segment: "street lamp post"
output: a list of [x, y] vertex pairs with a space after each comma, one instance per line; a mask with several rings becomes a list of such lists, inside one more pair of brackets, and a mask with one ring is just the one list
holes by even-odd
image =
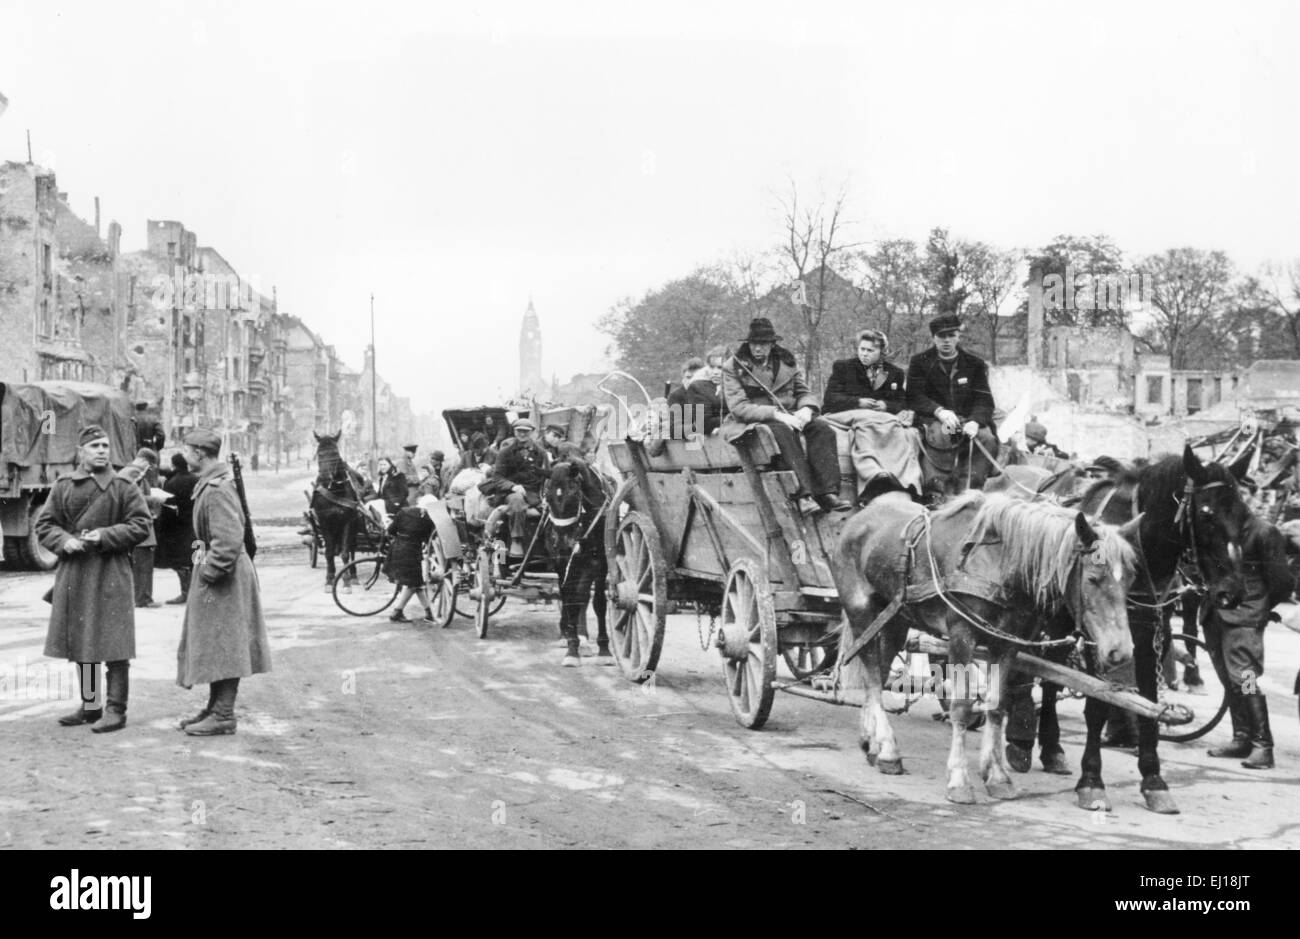
[[370, 296], [371, 357], [372, 380], [371, 443], [371, 450], [369, 462], [369, 467], [371, 479], [377, 478], [377, 425], [378, 421], [377, 402], [377, 362], [375, 333], [374, 296], [372, 292]]

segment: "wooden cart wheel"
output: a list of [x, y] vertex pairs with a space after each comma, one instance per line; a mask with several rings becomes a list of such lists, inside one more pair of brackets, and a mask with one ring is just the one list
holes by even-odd
[[476, 632], [479, 639], [486, 639], [489, 620], [493, 612], [492, 604], [497, 597], [493, 576], [492, 553], [489, 548], [480, 548], [477, 561], [477, 584], [479, 595], [475, 618]]
[[739, 558], [731, 566], [724, 591], [717, 643], [722, 656], [723, 675], [732, 709], [737, 721], [746, 728], [759, 730], [767, 720], [775, 693], [772, 685], [775, 679], [778, 643], [775, 611], [768, 577], [759, 564], [750, 558]]
[[448, 627], [455, 614], [456, 572], [449, 561], [444, 547], [440, 538], [435, 533], [429, 540], [425, 556], [426, 570], [426, 579], [435, 622], [442, 628]]
[[834, 635], [815, 642], [781, 644], [781, 654], [787, 668], [795, 678], [801, 680], [820, 673], [834, 666], [838, 655], [838, 635]]
[[613, 654], [624, 676], [635, 682], [644, 682], [654, 673], [662, 647], [667, 607], [667, 575], [658, 533], [651, 521], [633, 510], [620, 521], [609, 556], [608, 622]]

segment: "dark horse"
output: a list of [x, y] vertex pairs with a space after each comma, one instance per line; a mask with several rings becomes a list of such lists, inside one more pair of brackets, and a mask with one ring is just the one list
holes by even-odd
[[608, 505], [609, 484], [595, 469], [566, 446], [561, 449], [562, 460], [551, 467], [545, 493], [548, 511], [545, 529], [545, 548], [559, 581], [561, 604], [560, 631], [568, 645], [564, 665], [579, 665], [579, 629], [583, 626], [587, 604], [593, 600], [598, 626], [598, 658], [605, 664], [613, 664], [606, 629], [606, 592], [607, 564], [604, 546], [604, 514]]
[[[1179, 564], [1185, 557], [1192, 575], [1200, 578], [1209, 599], [1223, 608], [1239, 603], [1244, 589], [1241, 567], [1241, 532], [1248, 510], [1228, 469], [1217, 463], [1203, 464], [1188, 446], [1181, 457], [1174, 455], [1111, 479], [1099, 480], [1088, 489], [1076, 507], [1097, 520], [1114, 524], [1138, 520], [1135, 544], [1140, 565], [1128, 600], [1128, 616], [1134, 643], [1134, 669], [1139, 693], [1151, 701], [1158, 700], [1158, 668], [1155, 642], [1158, 629], [1164, 649], [1170, 641], [1168, 610], [1177, 596]], [[1101, 775], [1100, 741], [1109, 706], [1091, 697], [1085, 704], [1087, 739], [1076, 791], [1080, 808], [1107, 811], [1111, 808]], [[1155, 720], [1138, 717], [1138, 764], [1142, 779], [1140, 788], [1149, 809], [1163, 815], [1179, 812], [1161, 775], [1157, 750], [1158, 728]], [[1059, 751], [1059, 727], [1055, 710], [1056, 686], [1044, 684], [1039, 733], [1046, 766], [1048, 749]]]
[[319, 469], [310, 503], [311, 508], [324, 541], [324, 553], [326, 561], [326, 590], [331, 589], [336, 576], [335, 555], [339, 556], [344, 566], [351, 561], [357, 528], [361, 522], [360, 505], [367, 486], [360, 476], [340, 456], [338, 446], [341, 431], [331, 435], [313, 434], [318, 444], [316, 455]]

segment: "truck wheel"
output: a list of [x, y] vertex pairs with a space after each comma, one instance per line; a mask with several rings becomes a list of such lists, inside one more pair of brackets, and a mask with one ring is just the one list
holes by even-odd
[[[20, 564], [27, 569], [43, 571], [53, 570], [58, 564], [58, 555], [45, 549], [41, 544], [36, 531], [36, 521], [41, 509], [41, 505], [32, 505], [28, 513], [28, 533], [15, 539]], [[8, 560], [8, 543], [11, 539], [6, 539], [6, 560]]]

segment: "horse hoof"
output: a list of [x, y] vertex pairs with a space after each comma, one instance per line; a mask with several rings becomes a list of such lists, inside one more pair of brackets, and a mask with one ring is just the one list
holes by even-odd
[[332, 584], [326, 584], [323, 589], [326, 594], [332, 594], [333, 590]]
[[1031, 751], [1013, 743], [1007, 743], [1006, 748], [1006, 758], [1010, 768], [1017, 773], [1028, 773], [1031, 767]]
[[885, 775], [902, 775], [904, 771], [901, 759], [893, 760], [889, 760], [879, 759], [877, 763], [880, 772]]
[[1044, 771], [1050, 774], [1059, 775], [1072, 775], [1072, 771], [1062, 752], [1057, 751], [1055, 752], [1045, 752], [1040, 755], [1040, 759]]
[[578, 667], [581, 665], [581, 661], [578, 656], [570, 655], [566, 655], [561, 662], [562, 667]]
[[876, 764], [876, 760], [879, 750], [873, 748], [869, 740], [860, 740], [859, 746], [865, 757], [869, 765], [873, 766]]
[[1019, 797], [1019, 793], [1010, 781], [1002, 782], [986, 783], [986, 790], [990, 798], [998, 800], [1013, 800]]
[[1168, 815], [1181, 813], [1168, 790], [1150, 790], [1143, 793], [1147, 808], [1154, 813]]
[[1105, 789], [1084, 788], [1077, 790], [1077, 804], [1079, 808], [1090, 811], [1110, 812], [1112, 808]]
[[973, 787], [969, 785], [951, 786], [946, 789], [946, 797], [948, 801], [957, 804], [970, 805], [978, 803]]

